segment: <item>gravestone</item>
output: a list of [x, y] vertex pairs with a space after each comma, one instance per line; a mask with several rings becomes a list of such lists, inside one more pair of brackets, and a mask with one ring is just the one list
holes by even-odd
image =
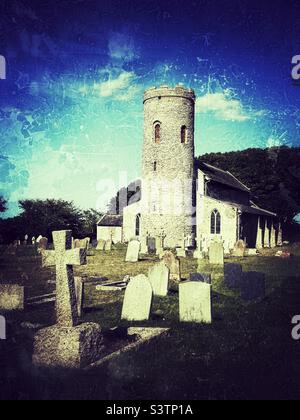
[[186, 250], [182, 248], [177, 248], [176, 252], [178, 257], [185, 258], [186, 258], [187, 254]]
[[0, 284], [0, 310], [6, 311], [23, 310], [25, 305], [24, 288], [23, 286], [10, 284]]
[[229, 263], [224, 265], [224, 286], [230, 289], [237, 289], [241, 287], [242, 279], [242, 266], [239, 264]]
[[0, 316], [0, 340], [6, 340], [6, 319], [2, 316]]
[[213, 242], [210, 244], [209, 251], [209, 263], [212, 265], [224, 265], [224, 251], [223, 244], [220, 242]]
[[43, 266], [49, 267], [56, 266], [56, 313], [57, 325], [40, 330], [35, 336], [34, 345], [33, 363], [39, 366], [71, 368], [82, 368], [94, 362], [98, 359], [103, 348], [103, 338], [99, 324], [87, 323], [78, 326], [79, 320], [75, 289], [75, 285], [73, 271], [73, 266], [85, 264], [86, 260], [86, 251], [83, 249], [72, 249], [72, 231], [59, 231], [53, 233], [55, 251], [45, 251], [43, 254]]
[[207, 273], [190, 273], [190, 281], [193, 282], [203, 282], [209, 284], [213, 283], [212, 282], [211, 275]]
[[38, 243], [38, 251], [42, 251], [47, 250], [48, 243], [48, 239], [46, 237], [42, 237]]
[[141, 254], [148, 254], [148, 238], [146, 237], [142, 237], [141, 240]]
[[125, 262], [136, 262], [139, 260], [140, 246], [140, 242], [136, 240], [133, 240], [129, 242], [127, 250]]
[[139, 275], [132, 278], [129, 283], [126, 289], [124, 299], [122, 311], [122, 319], [129, 321], [145, 321], [149, 319], [152, 303], [153, 294], [152, 287], [148, 279], [145, 275]]
[[243, 257], [245, 256], [246, 246], [245, 242], [242, 240], [238, 240], [235, 245], [234, 247], [233, 254], [234, 257]]
[[101, 239], [99, 241], [98, 239], [96, 250], [104, 251], [106, 241]]
[[180, 322], [186, 322], [205, 323], [210, 324], [212, 321], [212, 286], [206, 283], [197, 281], [190, 281], [186, 282], [179, 283], [179, 306]]
[[179, 259], [172, 251], [165, 251], [162, 257], [162, 262], [169, 268], [170, 272], [170, 279], [171, 281], [180, 282], [181, 280], [180, 260]]
[[107, 252], [111, 252], [112, 250], [112, 240], [108, 240], [105, 242], [104, 251]]
[[265, 275], [264, 273], [254, 272], [244, 272], [242, 276], [241, 293], [241, 298], [246, 301], [254, 301], [264, 299], [266, 292]]
[[149, 254], [155, 254], [156, 252], [156, 239], [152, 237], [149, 237], [148, 240], [148, 250]]
[[158, 263], [149, 269], [149, 273], [148, 275], [150, 284], [151, 284], [153, 291], [154, 296], [158, 296], [163, 297], [167, 296], [169, 288], [169, 281], [170, 273], [169, 269], [166, 265], [162, 263]]
[[76, 276], [78, 277], [74, 277], [74, 282], [75, 292], [77, 304], [77, 309], [78, 317], [80, 318], [82, 314], [83, 300], [84, 282], [83, 278]]

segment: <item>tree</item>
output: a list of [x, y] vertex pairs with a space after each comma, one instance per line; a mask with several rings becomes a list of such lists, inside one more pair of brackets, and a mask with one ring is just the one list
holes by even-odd
[[20, 217], [23, 227], [23, 233], [32, 236], [42, 235], [51, 238], [52, 236], [52, 232], [56, 230], [72, 230], [74, 236], [79, 237], [84, 229], [84, 218], [81, 210], [75, 207], [73, 203], [61, 200], [23, 200], [18, 203], [22, 211]]
[[0, 200], [0, 213], [4, 213], [7, 209], [7, 200], [3, 197], [1, 195]]
[[81, 232], [81, 236], [84, 237], [96, 237], [97, 229], [97, 224], [103, 215], [103, 214], [93, 209], [88, 209], [90, 210], [83, 211], [83, 221], [84, 219], [83, 227], [83, 231]]

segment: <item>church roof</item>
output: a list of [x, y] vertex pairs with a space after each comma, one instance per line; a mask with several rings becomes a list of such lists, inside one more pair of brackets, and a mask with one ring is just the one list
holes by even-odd
[[98, 226], [109, 227], [122, 227], [123, 223], [123, 217], [120, 215], [111, 214], [107, 214], [103, 216], [98, 223]]
[[254, 203], [251, 201], [249, 206], [241, 204], [233, 203], [229, 202], [225, 202], [225, 203], [237, 208], [243, 213], [254, 214], [264, 216], [270, 216], [277, 217], [276, 213], [263, 209], [259, 207]]
[[203, 162], [199, 162], [198, 169], [199, 169], [211, 180], [218, 183], [229, 186], [233, 188], [247, 192], [250, 192], [250, 189], [247, 187], [232, 174], [230, 172], [222, 170], [218, 168]]

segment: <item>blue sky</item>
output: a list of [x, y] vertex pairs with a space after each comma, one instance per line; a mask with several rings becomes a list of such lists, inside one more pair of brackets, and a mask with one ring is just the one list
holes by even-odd
[[9, 215], [17, 214], [17, 200], [27, 198], [59, 198], [71, 200], [83, 208], [96, 207], [103, 209], [118, 187], [126, 184], [140, 176], [143, 126], [142, 94], [147, 87], [163, 84], [175, 85], [179, 83], [195, 89], [197, 96], [195, 141], [197, 154], [238, 150], [254, 147], [269, 147], [280, 145], [299, 146], [300, 114], [300, 88], [293, 86], [291, 78], [291, 58], [300, 53], [299, 40], [299, 1], [273, 1], [271, 7], [263, 1], [172, 0], [154, 1], [84, 0], [37, 1], [3, 0], [0, 6], [0, 55], [5, 56], [7, 63], [7, 80], [0, 80], [0, 192], [8, 198], [10, 203]]

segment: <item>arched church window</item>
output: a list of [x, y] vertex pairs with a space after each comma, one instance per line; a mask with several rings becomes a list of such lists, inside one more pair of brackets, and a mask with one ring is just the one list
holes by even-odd
[[211, 234], [220, 234], [221, 232], [221, 216], [218, 210], [215, 209], [211, 214]]
[[161, 124], [158, 122], [157, 121], [154, 125], [154, 132], [155, 142], [156, 144], [160, 144], [161, 140]]
[[155, 160], [153, 163], [153, 169], [155, 173], [157, 170], [157, 163]]
[[186, 126], [182, 126], [181, 129], [181, 142], [182, 144], [186, 144], [188, 141], [188, 131]]
[[137, 237], [140, 236], [141, 219], [141, 215], [139, 213], [136, 217], [136, 235]]

